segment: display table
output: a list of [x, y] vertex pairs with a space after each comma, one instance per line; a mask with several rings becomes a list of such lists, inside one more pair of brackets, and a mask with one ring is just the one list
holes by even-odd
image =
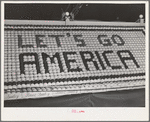
[[4, 106], [7, 107], [144, 107], [145, 105], [145, 89], [139, 89], [137, 90], [131, 90], [117, 91], [113, 91], [109, 92], [84, 94], [74, 95], [70, 95], [58, 97], [50, 98], [32, 99], [15, 100], [7, 101], [4, 102]]

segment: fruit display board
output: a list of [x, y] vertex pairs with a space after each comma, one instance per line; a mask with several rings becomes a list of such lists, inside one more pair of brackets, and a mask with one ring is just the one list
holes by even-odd
[[102, 92], [118, 90], [129, 89], [143, 88], [145, 85], [145, 36], [144, 27], [128, 26], [107, 26], [67, 25], [9, 25], [5, 24], [4, 29], [4, 92], [5, 100], [18, 99], [34, 98], [47, 97], [52, 97], [71, 94], [89, 93], [96, 92]]

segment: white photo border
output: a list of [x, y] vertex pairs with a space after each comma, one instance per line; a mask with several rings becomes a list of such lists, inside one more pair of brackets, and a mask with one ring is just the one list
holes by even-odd
[[[4, 121], [33, 121], [87, 121], [85, 120], [92, 121], [106, 121], [104, 120], [111, 121], [122, 121], [120, 120], [127, 121], [145, 121], [149, 120], [149, 13], [149, 2], [147, 1], [2, 1], [1, 4], [1, 120]], [[129, 4], [136, 4], [141, 3], [145, 4], [145, 9], [146, 21], [145, 25], [146, 33], [146, 78], [145, 103], [145, 107], [101, 107], [95, 107], [97, 108], [89, 107], [52, 107], [54, 108], [46, 107], [29, 107], [31, 108], [25, 107], [15, 107], [11, 108], [7, 107], [8, 108], [4, 107], [4, 91], [3, 93], [4, 84], [3, 80], [4, 74], [3, 70], [4, 62], [4, 11], [4, 3], [56, 3], [60, 4], [67, 3], [102, 3]], [[71, 113], [72, 109], [80, 110], [84, 110], [86, 112], [84, 113]]]

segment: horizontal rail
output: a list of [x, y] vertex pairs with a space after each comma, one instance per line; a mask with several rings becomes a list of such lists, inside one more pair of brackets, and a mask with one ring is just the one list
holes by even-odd
[[27, 25], [25, 24], [30, 25], [98, 25], [113, 26], [140, 26], [138, 27], [142, 26], [145, 26], [145, 23], [141, 23], [129, 22], [115, 22], [111, 21], [113, 22], [96, 21], [66, 21], [68, 22], [64, 21], [57, 21], [53, 20], [55, 21], [41, 20], [6, 20], [5, 19], [4, 24], [13, 25], [11, 24], [16, 25], [21, 25], [19, 24]]

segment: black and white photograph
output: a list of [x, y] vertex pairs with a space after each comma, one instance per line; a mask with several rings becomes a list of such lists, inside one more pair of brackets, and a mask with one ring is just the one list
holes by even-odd
[[[104, 120], [121, 120], [116, 113], [120, 113], [124, 120], [148, 120], [148, 104], [149, 100], [148, 95], [149, 88], [148, 83], [148, 53], [149, 44], [148, 35], [149, 22], [148, 13], [148, 2], [144, 1], [132, 2], [125, 2], [85, 1], [79, 2], [81, 1], [49, 1], [45, 2], [39, 1], [13, 1], [3, 1], [1, 11], [2, 15], [1, 36], [2, 34], [1, 49], [2, 53], [1, 58], [1, 87], [2, 89], [1, 100], [3, 111], [13, 109], [20, 114], [9, 115], [16, 120], [37, 120], [41, 115], [37, 114], [38, 117], [33, 117], [34, 119], [27, 118], [21, 114], [24, 110], [31, 109], [29, 110], [39, 109], [35, 112], [44, 112], [42, 116], [48, 116], [44, 119], [39, 120], [95, 120], [99, 121]], [[49, 117], [47, 111], [51, 111], [50, 113], [57, 114], [53, 111], [52, 113], [51, 109], [55, 109], [61, 116]], [[104, 112], [106, 119], [98, 114], [102, 115], [101, 110], [104, 110]], [[135, 115], [136, 111], [142, 113], [141, 116]], [[80, 117], [87, 114], [89, 119]], [[109, 119], [107, 116], [107, 112], [112, 114]], [[133, 110], [129, 111], [131, 107], [136, 110], [134, 113]], [[80, 116], [78, 119], [73, 117], [70, 116]], [[126, 119], [124, 112], [128, 113]], [[10, 120], [5, 115], [5, 120]], [[121, 114], [120, 108], [124, 110]], [[36, 113], [30, 111], [31, 115]], [[64, 113], [67, 117], [63, 118]], [[136, 108], [142, 109], [137, 111]], [[64, 112], [60, 113], [62, 109]], [[97, 110], [96, 114], [93, 113]], [[110, 112], [116, 110], [116, 112]]]

